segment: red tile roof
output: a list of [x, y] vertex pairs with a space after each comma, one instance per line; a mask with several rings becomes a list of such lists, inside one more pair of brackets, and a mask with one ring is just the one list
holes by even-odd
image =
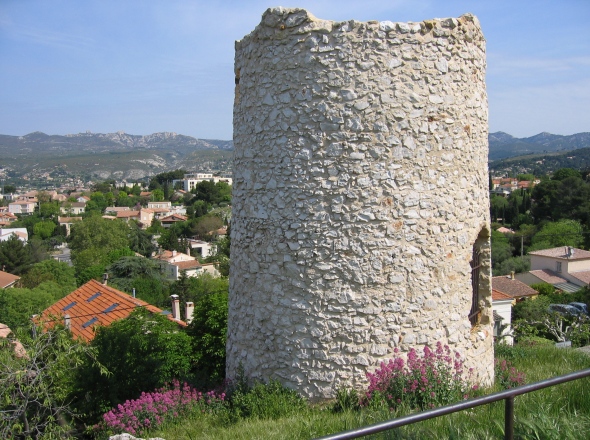
[[492, 278], [492, 289], [507, 295], [514, 299], [525, 297], [529, 297], [533, 296], [538, 295], [537, 291], [526, 284], [516, 279], [514, 279], [509, 276], [499, 276]]
[[493, 289], [492, 292], [492, 298], [494, 301], [505, 300], [510, 300], [514, 299], [510, 296], [497, 290]]
[[567, 283], [568, 280], [558, 275], [554, 272], [548, 269], [543, 269], [539, 270], [533, 270], [528, 273], [532, 274], [544, 282], [551, 284], [563, 283]]
[[12, 285], [21, 278], [20, 277], [0, 270], [0, 288], [6, 288]]
[[201, 265], [198, 261], [194, 260], [190, 261], [182, 261], [170, 263], [176, 266], [181, 270], [185, 270], [197, 268], [201, 266]]
[[177, 214], [173, 214], [171, 215], [160, 219], [160, 222], [167, 222], [186, 221], [187, 219], [187, 217]]
[[590, 284], [590, 271], [580, 271], [578, 272], [570, 272], [569, 275], [585, 283], [586, 284]]
[[[91, 280], [54, 304], [41, 313], [39, 319], [44, 325], [49, 326], [57, 320], [63, 324], [65, 314], [70, 315], [70, 328], [73, 336], [89, 341], [93, 339], [95, 334], [94, 327], [101, 326], [108, 326], [113, 322], [127, 317], [136, 308], [143, 307], [155, 314], [161, 314], [162, 310], [144, 301], [101, 283], [95, 280]], [[182, 326], [187, 326], [183, 321], [172, 319], [171, 314], [167, 317]]]

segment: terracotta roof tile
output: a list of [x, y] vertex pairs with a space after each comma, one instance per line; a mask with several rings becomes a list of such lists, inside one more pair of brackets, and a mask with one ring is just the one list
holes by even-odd
[[494, 289], [492, 291], [492, 299], [496, 301], [503, 300], [511, 300], [514, 298], [513, 297]]
[[0, 288], [5, 288], [13, 284], [20, 279], [20, 277], [0, 270]]
[[509, 276], [499, 276], [492, 278], [492, 289], [496, 290], [509, 296], [516, 299], [517, 298], [528, 297], [538, 295], [538, 292], [526, 284], [516, 279], [513, 279]]
[[590, 271], [580, 271], [578, 272], [570, 272], [569, 275], [572, 276], [586, 284], [590, 284]]
[[194, 260], [190, 261], [182, 261], [171, 263], [169, 264], [172, 264], [176, 266], [180, 269], [182, 270], [186, 270], [200, 267], [201, 265], [198, 261]]
[[558, 275], [554, 272], [548, 269], [543, 269], [539, 270], [533, 270], [528, 273], [532, 274], [544, 282], [551, 284], [564, 283], [568, 283], [567, 279], [564, 278]]
[[[140, 299], [131, 296], [114, 288], [105, 285], [95, 280], [91, 280], [54, 304], [41, 313], [40, 320], [46, 325], [50, 325], [57, 320], [63, 322], [63, 316], [67, 314], [70, 316], [70, 326], [73, 336], [89, 341], [93, 339], [95, 334], [94, 328], [98, 326], [107, 326], [117, 320], [125, 318], [137, 307], [143, 307], [155, 314], [161, 314], [162, 310]], [[175, 320], [168, 314], [168, 318], [182, 326], [187, 326], [183, 321]]]

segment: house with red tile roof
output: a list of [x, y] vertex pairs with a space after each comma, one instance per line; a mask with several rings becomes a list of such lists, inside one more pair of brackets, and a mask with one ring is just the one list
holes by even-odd
[[20, 277], [1, 270], [0, 271], [0, 288], [9, 288], [13, 287], [20, 278]]
[[18, 218], [17, 216], [9, 212], [0, 212], [0, 227], [4, 227], [9, 225], [13, 222], [19, 219]]
[[90, 341], [94, 338], [96, 326], [109, 326], [114, 321], [126, 318], [136, 309], [142, 307], [155, 314], [165, 314], [168, 318], [182, 327], [188, 325], [180, 319], [179, 307], [173, 307], [173, 313], [166, 312], [138, 298], [134, 297], [98, 281], [91, 280], [43, 311], [35, 320], [45, 327], [50, 327], [56, 323], [64, 324], [66, 328], [69, 328], [74, 338], [79, 338], [86, 341]]
[[161, 218], [160, 220], [162, 227], [167, 228], [168, 228], [173, 224], [177, 222], [183, 222], [187, 220], [187, 217], [178, 214], [174, 214], [169, 216]]
[[553, 285], [557, 288], [566, 292], [574, 292], [583, 287], [590, 285], [590, 252], [585, 250], [575, 248], [566, 246], [529, 252], [531, 259], [531, 271], [515, 275], [517, 279], [529, 285], [545, 282]]

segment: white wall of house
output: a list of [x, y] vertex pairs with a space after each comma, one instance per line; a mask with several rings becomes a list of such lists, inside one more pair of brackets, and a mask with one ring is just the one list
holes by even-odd
[[[499, 315], [503, 319], [498, 324], [495, 320], [494, 329], [494, 337], [497, 339], [504, 335], [502, 342], [509, 345], [513, 345], [513, 338], [514, 337], [510, 336], [511, 332], [511, 318], [512, 302], [511, 298], [506, 300], [494, 300], [492, 306], [494, 312]], [[505, 326], [502, 330], [501, 326]]]

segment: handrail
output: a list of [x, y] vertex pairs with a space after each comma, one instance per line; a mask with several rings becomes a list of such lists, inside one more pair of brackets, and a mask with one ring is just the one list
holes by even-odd
[[514, 397], [534, 391], [590, 376], [590, 368], [586, 369], [510, 389], [505, 390], [488, 395], [459, 402], [445, 406], [371, 425], [322, 437], [315, 440], [344, 440], [353, 439], [434, 418], [502, 400], [505, 400], [505, 440], [513, 440], [514, 436]]

